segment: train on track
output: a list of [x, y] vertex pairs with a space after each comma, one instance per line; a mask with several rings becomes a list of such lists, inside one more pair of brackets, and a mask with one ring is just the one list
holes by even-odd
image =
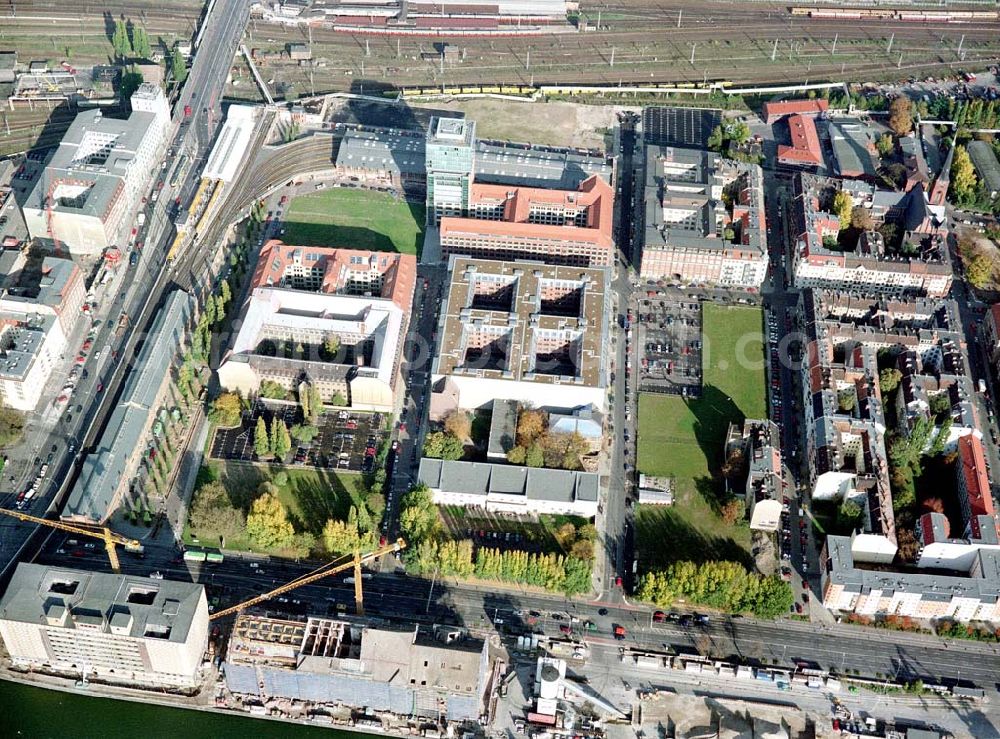
[[[475, 84], [456, 86], [422, 86], [395, 88], [383, 91], [383, 97], [396, 98], [401, 95], [405, 98], [411, 97], [453, 95], [489, 95], [532, 96], [538, 93], [556, 95], [574, 95], [605, 92], [614, 86], [603, 87], [583, 84], [564, 83], [548, 85], [483, 85]], [[729, 80], [710, 80], [706, 83], [700, 82], [680, 82], [646, 83], [628, 86], [627, 91], [637, 86], [643, 89], [660, 90], [667, 92], [685, 92], [695, 90], [724, 90], [734, 84]]]
[[957, 23], [996, 22], [1000, 21], [1000, 11], [933, 10], [888, 8], [863, 8], [835, 7], [825, 8], [792, 6], [790, 10], [791, 15], [826, 20], [875, 20], [926, 23]]

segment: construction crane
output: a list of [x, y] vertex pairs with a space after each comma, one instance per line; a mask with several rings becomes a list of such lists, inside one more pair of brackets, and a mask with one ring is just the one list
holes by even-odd
[[127, 551], [142, 552], [144, 546], [138, 541], [118, 534], [105, 527], [96, 529], [33, 516], [16, 510], [0, 509], [0, 513], [16, 518], [22, 521], [40, 524], [64, 531], [102, 540], [104, 544], [112, 568], [115, 573], [120, 573], [120, 565], [115, 546], [120, 545], [125, 546]]
[[378, 548], [366, 554], [356, 553], [325, 564], [309, 573], [267, 592], [233, 606], [214, 613], [209, 616], [209, 620], [216, 620], [239, 612], [247, 608], [321, 579], [353, 568], [357, 614], [364, 615], [363, 602], [361, 565], [390, 553], [401, 551], [406, 547], [406, 542], [401, 538], [390, 544]]

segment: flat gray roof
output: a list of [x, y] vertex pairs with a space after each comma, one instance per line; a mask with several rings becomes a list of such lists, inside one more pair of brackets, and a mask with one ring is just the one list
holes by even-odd
[[829, 132], [835, 156], [838, 174], [856, 172], [860, 172], [867, 176], [874, 176], [876, 172], [872, 155], [868, 148], [874, 141], [874, 129], [855, 119], [834, 119], [829, 121]]
[[977, 172], [990, 192], [1000, 191], [1000, 164], [991, 145], [984, 141], [974, 140], [968, 144], [967, 150]]
[[509, 465], [422, 458], [417, 479], [431, 488], [443, 491], [485, 496], [491, 494], [523, 495], [528, 499], [557, 501], [570, 503], [576, 500], [598, 501], [599, 477], [596, 473], [566, 470], [522, 467]]
[[494, 399], [493, 404], [487, 454], [491, 456], [505, 456], [509, 450], [515, 446], [515, 440], [518, 415], [518, 403], [512, 400], [500, 399]]
[[[594, 173], [611, 182], [613, 167], [610, 157], [568, 149], [502, 142], [476, 141], [475, 146], [474, 165], [475, 179], [481, 182], [572, 190]], [[338, 167], [384, 171], [396, 176], [406, 175], [421, 176], [425, 174], [426, 139], [420, 131], [366, 128], [346, 130], [337, 151], [336, 163]]]
[[191, 311], [191, 299], [188, 293], [175, 289], [161, 309], [134, 368], [130, 371], [120, 398], [93, 453], [86, 456], [78, 479], [68, 497], [62, 516], [69, 518], [86, 518], [100, 523], [109, 516], [130, 459], [140, 448], [149, 414], [155, 412], [153, 405], [161, 385], [183, 343], [186, 324]]
[[107, 633], [112, 624], [118, 629], [127, 629], [127, 635], [133, 638], [159, 639], [166, 642], [181, 643], [186, 641], [193, 622], [204, 602], [204, 585], [182, 581], [162, 580], [130, 575], [120, 575], [22, 563], [17, 568], [0, 602], [0, 619], [39, 625], [52, 621], [64, 628], [73, 629], [77, 622], [101, 627]]

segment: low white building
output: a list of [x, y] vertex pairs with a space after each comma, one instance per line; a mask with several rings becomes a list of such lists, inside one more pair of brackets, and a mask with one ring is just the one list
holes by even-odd
[[507, 465], [422, 458], [417, 479], [430, 489], [435, 503], [441, 505], [474, 506], [488, 510], [514, 513], [575, 515], [587, 518], [596, 517], [599, 497], [599, 476], [595, 473]]
[[18, 566], [0, 602], [0, 635], [15, 667], [73, 675], [112, 683], [169, 688], [192, 688], [200, 683], [199, 668], [206, 649], [209, 626], [207, 601], [203, 585], [133, 576], [89, 572], [24, 563]]
[[164, 152], [170, 120], [169, 105], [160, 87], [142, 83], [131, 99], [132, 112], [128, 119], [107, 118], [101, 109], [85, 111], [74, 119], [49, 163], [38, 179], [22, 207], [27, 227], [32, 238], [56, 239], [76, 255], [96, 255], [109, 246], [124, 243], [132, 226], [132, 216], [141, 198], [150, 186]]

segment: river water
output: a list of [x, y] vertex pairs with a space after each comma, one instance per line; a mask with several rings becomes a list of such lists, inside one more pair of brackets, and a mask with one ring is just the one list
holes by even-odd
[[141, 739], [304, 739], [367, 739], [367, 735], [321, 727], [309, 726], [201, 711], [190, 710], [89, 696], [0, 681], [0, 737], [10, 739], [15, 737], [65, 739], [111, 739], [119, 737]]

